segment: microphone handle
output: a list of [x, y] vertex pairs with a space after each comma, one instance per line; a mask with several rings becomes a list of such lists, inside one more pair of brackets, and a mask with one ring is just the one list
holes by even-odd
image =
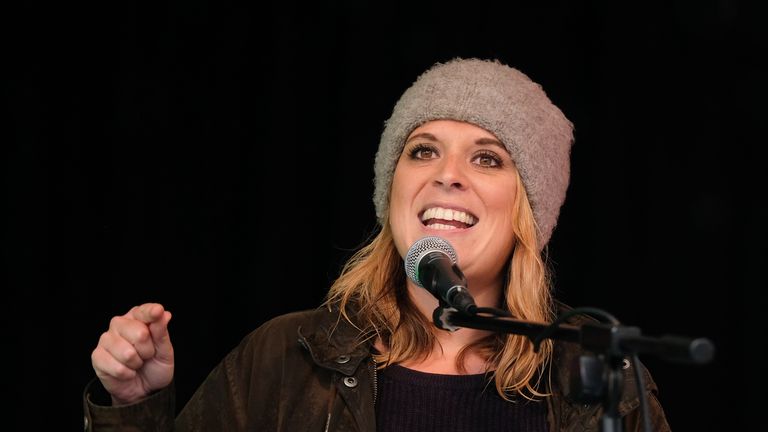
[[466, 287], [466, 278], [458, 267], [447, 254], [441, 251], [433, 251], [426, 254], [420, 261], [418, 266], [419, 270], [418, 274], [423, 287], [435, 296], [457, 310], [467, 313], [471, 313], [470, 308], [475, 307], [475, 303]]
[[446, 295], [449, 299], [448, 304], [460, 311], [469, 314], [474, 314], [474, 310], [477, 307], [472, 296], [470, 294], [465, 286], [458, 285], [449, 289]]

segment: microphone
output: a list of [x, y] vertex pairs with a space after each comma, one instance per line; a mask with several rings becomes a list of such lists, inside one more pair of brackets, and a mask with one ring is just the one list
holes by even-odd
[[431, 294], [443, 302], [459, 311], [469, 314], [473, 314], [476, 307], [474, 300], [468, 291], [466, 279], [457, 264], [457, 257], [454, 249], [443, 237], [429, 236], [416, 241], [407, 252], [405, 259], [405, 269], [408, 277], [417, 285], [428, 290]]

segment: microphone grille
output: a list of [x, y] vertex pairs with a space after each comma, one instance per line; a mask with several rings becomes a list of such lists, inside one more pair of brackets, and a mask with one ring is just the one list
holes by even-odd
[[405, 270], [408, 277], [419, 286], [423, 288], [423, 286], [419, 280], [418, 275], [418, 265], [423, 256], [428, 253], [437, 251], [442, 252], [449, 256], [453, 264], [457, 264], [457, 255], [452, 245], [442, 238], [435, 236], [428, 236], [416, 241], [409, 249], [405, 258]]

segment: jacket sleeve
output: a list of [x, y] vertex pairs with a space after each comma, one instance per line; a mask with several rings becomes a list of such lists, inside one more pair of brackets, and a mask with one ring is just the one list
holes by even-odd
[[[325, 424], [327, 409], [327, 389], [330, 385], [329, 374], [318, 374], [306, 351], [300, 347], [297, 330], [303, 319], [299, 313], [285, 315], [268, 321], [245, 337], [209, 374], [174, 420], [174, 388], [170, 386], [135, 404], [116, 407], [109, 406], [109, 396], [97, 380], [89, 385], [85, 395], [86, 419], [92, 432], [190, 432], [217, 431], [238, 432], [248, 430], [301, 430], [307, 425]], [[99, 399], [95, 398], [96, 389], [103, 393]]]
[[175, 405], [175, 392], [173, 384], [136, 403], [122, 406], [111, 406], [110, 396], [103, 387], [98, 379], [94, 378], [86, 387], [83, 397], [85, 430], [89, 432], [170, 432], [174, 430]]
[[209, 374], [177, 417], [175, 409], [175, 389], [173, 384], [136, 403], [122, 406], [111, 406], [111, 398], [98, 379], [94, 378], [87, 386], [83, 398], [85, 417], [85, 430], [89, 432], [162, 432], [239, 431], [244, 430], [251, 366], [254, 350], [252, 346], [254, 340], [259, 341], [257, 336], [266, 332], [263, 328], [253, 332], [251, 336], [228, 354]]
[[[89, 432], [159, 432], [240, 431], [245, 427], [245, 408], [247, 404], [250, 365], [253, 361], [253, 349], [248, 342], [258, 338], [251, 337], [246, 339], [226, 356], [209, 374], [180, 413], [176, 416], [175, 403], [175, 389], [173, 384], [136, 403], [122, 406], [111, 406], [111, 398], [98, 379], [94, 378], [88, 385], [84, 393], [85, 430]], [[251, 336], [263, 334], [265, 330], [261, 329], [253, 332]]]

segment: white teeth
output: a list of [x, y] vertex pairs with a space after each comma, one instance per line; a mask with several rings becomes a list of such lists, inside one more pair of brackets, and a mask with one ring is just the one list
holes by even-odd
[[[453, 220], [458, 221], [470, 225], [474, 225], [477, 221], [474, 217], [464, 212], [456, 210], [440, 208], [441, 207], [433, 207], [435, 208], [430, 208], [424, 211], [420, 220], [425, 221], [430, 219]], [[449, 229], [454, 228], [441, 224], [431, 224], [430, 227], [434, 228], [439, 225], [447, 228], [437, 228], [440, 229]]]
[[437, 223], [432, 223], [434, 224], [429, 224], [428, 227], [432, 229], [445, 230], [454, 230], [459, 228], [449, 225], [448, 225]]

